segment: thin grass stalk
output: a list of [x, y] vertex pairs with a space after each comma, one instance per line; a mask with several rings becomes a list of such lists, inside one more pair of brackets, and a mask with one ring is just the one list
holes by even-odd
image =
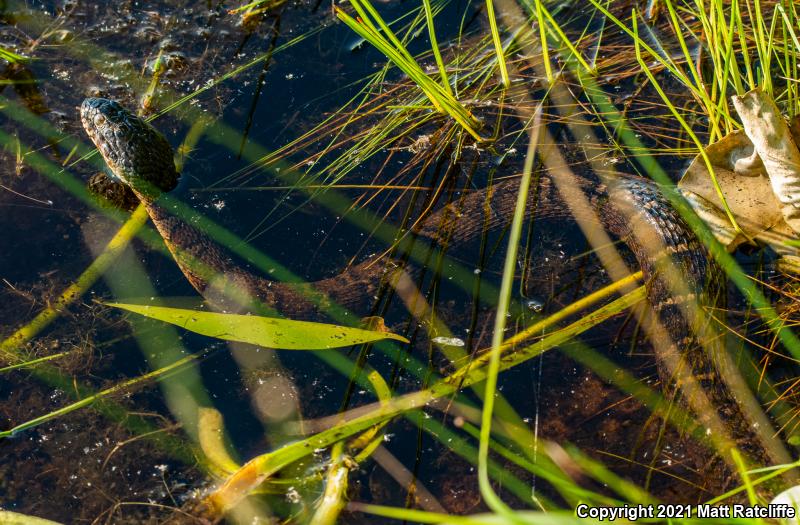
[[[788, 42], [793, 33], [791, 26], [789, 25], [787, 16], [782, 4], [776, 5], [776, 13], [781, 13], [781, 32], [783, 47], [783, 70], [785, 78], [797, 78], [793, 71], [792, 60], [795, 56], [794, 53], [788, 53], [789, 46]], [[792, 94], [794, 90], [795, 86], [792, 82], [787, 82], [786, 89], [787, 106], [791, 116], [794, 114], [794, 98]]]
[[768, 71], [765, 67], [767, 54], [767, 45], [765, 41], [765, 31], [766, 27], [760, 3], [760, 0], [755, 0], [753, 10], [750, 9], [750, 2], [747, 1], [748, 10], [750, 15], [750, 19], [755, 21], [755, 38], [761, 69], [761, 80], [760, 84], [764, 86], [766, 93], [772, 93], [772, 89], [767, 89], [771, 81]]
[[163, 49], [160, 49], [156, 58], [153, 64], [153, 72], [150, 83], [143, 96], [142, 95], [141, 107], [145, 110], [149, 110], [152, 104], [155, 94], [160, 82], [161, 77], [166, 70], [166, 66], [163, 62]]
[[199, 359], [204, 354], [195, 354], [181, 359], [168, 366], [128, 380], [118, 383], [111, 387], [100, 391], [71, 404], [56, 410], [17, 425], [5, 431], [0, 431], [0, 438], [7, 438], [12, 437], [22, 431], [33, 428], [44, 423], [100, 401], [113, 395], [126, 391], [131, 387], [156, 379], [162, 379], [169, 374], [177, 372], [183, 367]]
[[442, 87], [452, 96], [453, 92], [449, 82], [445, 65], [440, 52], [433, 22], [433, 17], [430, 0], [423, 0], [423, 4], [425, 13], [431, 47], [433, 53], [438, 67], [441, 79]]
[[546, 29], [546, 24], [543, 12], [542, 0], [534, 0], [534, 4], [536, 20], [539, 29], [542, 58], [548, 84], [553, 85], [554, 79], [549, 51]]
[[767, 44], [767, 53], [764, 61], [765, 77], [767, 79], [764, 83], [764, 91], [774, 96], [775, 95], [772, 77], [772, 63], [774, 56], [774, 44], [775, 30], [777, 26], [778, 18], [774, 12], [770, 26], [769, 36]]
[[262, 4], [266, 3], [271, 0], [255, 0], [239, 7], [228, 10], [228, 14], [236, 14], [241, 12], [250, 10], [252, 8], [260, 6]]
[[[594, 41], [591, 45], [592, 50], [589, 57], [592, 70], [596, 70], [598, 57], [602, 48], [605, 32], [607, 19], [601, 16], [600, 21], [601, 26], [596, 33]], [[592, 28], [588, 23], [581, 36], [581, 37]], [[590, 22], [594, 20], [597, 13], [596, 9], [591, 18]]]
[[[591, 74], [595, 71], [593, 67], [589, 65], [564, 31], [552, 16], [547, 8], [542, 4], [541, 0], [537, 0], [537, 15], [540, 11], [545, 18], [550, 27], [556, 34], [560, 43], [566, 47], [570, 52], [570, 53], [587, 72], [587, 73]], [[547, 47], [546, 40], [542, 40], [542, 46], [543, 48]], [[545, 23], [544, 28], [548, 27]]]
[[505, 525], [511, 523], [521, 523], [533, 525], [576, 525], [579, 521], [573, 510], [552, 512], [520, 511], [515, 512], [513, 519], [504, 516], [500, 517], [492, 514], [481, 514], [470, 516], [462, 516], [436, 513], [427, 511], [352, 502], [347, 507], [352, 512], [360, 512], [391, 519], [430, 524], [455, 525]]
[[[724, 97], [725, 90], [720, 77], [722, 64], [721, 55], [721, 46], [719, 36], [719, 25], [714, 0], [711, 0], [708, 11], [702, 2], [695, 2], [699, 3], [701, 24], [703, 25], [703, 32], [707, 44], [705, 47], [711, 59], [712, 67], [711, 77], [708, 82], [710, 85], [710, 97], [712, 102], [717, 101], [720, 97]], [[714, 119], [718, 118], [717, 113], [712, 113], [713, 109], [709, 108], [708, 112]], [[715, 140], [721, 137], [717, 135], [710, 140]]]
[[478, 460], [478, 470], [480, 491], [488, 506], [498, 513], [511, 517], [514, 513], [499, 497], [494, 491], [489, 480], [488, 463], [489, 444], [498, 376], [500, 367], [500, 348], [503, 342], [506, 321], [517, 261], [517, 256], [530, 186], [534, 160], [539, 139], [542, 108], [540, 104], [537, 108], [532, 124], [529, 144], [519, 188], [515, 211], [510, 229], [499, 299], [493, 330], [492, 345], [488, 366], [481, 425]]
[[658, 500], [637, 484], [613, 472], [602, 463], [586, 454], [577, 447], [568, 443], [563, 447], [571, 458], [585, 472], [599, 482], [610, 488], [627, 501], [634, 503], [646, 503], [644, 504], [656, 503]]
[[[800, 78], [800, 73], [798, 70], [798, 58], [797, 54], [800, 50], [800, 46], [794, 28], [799, 20], [793, 2], [788, 0], [788, 9], [789, 15], [785, 23], [785, 27], [790, 34], [795, 46], [795, 53], [787, 53], [791, 61], [791, 73], [788, 77], [793, 79]], [[800, 110], [800, 95], [797, 84], [789, 82], [790, 94], [789, 96], [792, 115], [796, 115]], [[785, 13], [785, 9], [782, 11]]]
[[[727, 86], [728, 79], [730, 78], [734, 86], [736, 93], [740, 94], [743, 90], [740, 77], [740, 72], [734, 51], [734, 40], [735, 22], [732, 21], [725, 41], [726, 51], [724, 59], [725, 70], [722, 79], [722, 85]], [[723, 94], [720, 101], [720, 105], [724, 103], [726, 108], [728, 103], [729, 97], [726, 90], [723, 89]], [[729, 134], [732, 130], [729, 124], [727, 131]]]
[[23, 63], [29, 61], [28, 58], [13, 52], [1, 46], [0, 47], [0, 59], [3, 59], [10, 63]]
[[[359, 450], [358, 454], [354, 457], [356, 463], [360, 463], [368, 458], [384, 441], [384, 436], [381, 430], [389, 423], [387, 422], [377, 425], [363, 433], [349, 443], [348, 444], [348, 450]], [[385, 404], [391, 399], [392, 393], [390, 388], [384, 379], [376, 370], [371, 370], [367, 377], [375, 392], [376, 396], [380, 402]]]
[[16, 364], [0, 368], [0, 373], [2, 373], [23, 368], [35, 367], [40, 364], [46, 362], [62, 358], [70, 355], [73, 352], [62, 352], [58, 353], [52, 354], [28, 361], [20, 362]]
[[[784, 475], [800, 467], [800, 461], [797, 462], [749, 470], [747, 472], [750, 474], [758, 474], [767, 473], [759, 477], [752, 481], [753, 486], [757, 486], [771, 480]], [[747, 486], [741, 485], [707, 501], [708, 504], [713, 505], [731, 498], [747, 490]]]
[[737, 449], [733, 447], [730, 452], [737, 467], [742, 481], [742, 485], [746, 490], [750, 504], [755, 506], [758, 502], [758, 497], [755, 491], [755, 488], [748, 473], [748, 469], [741, 455]]
[[372, 21], [374, 19], [378, 24], [381, 29], [387, 36], [395, 48], [402, 54], [404, 58], [410, 62], [415, 62], [413, 57], [391, 29], [385, 22], [378, 12], [374, 8], [369, 0], [351, 0], [351, 3], [361, 16], [363, 21], [375, 32], [379, 33]]
[[492, 39], [494, 46], [501, 77], [501, 85], [504, 87], [508, 87], [510, 83], [503, 46], [501, 41], [498, 27], [495, 15], [493, 0], [486, 0], [486, 4], [487, 17], [489, 22]]
[[[713, 115], [718, 119], [722, 119], [721, 115], [728, 112], [728, 88], [729, 76], [739, 69], [731, 68], [736, 65], [733, 59], [733, 33], [736, 21], [732, 20], [729, 25], [725, 18], [724, 8], [719, 2], [715, 2], [711, 9], [712, 15], [712, 25], [715, 29], [715, 39], [717, 43], [715, 51], [718, 62], [714, 69], [718, 93], [717, 105]], [[724, 126], [726, 134], [734, 130], [729, 118], [720, 123], [720, 127]]]
[[[615, 499], [582, 487], [571, 482], [568, 477], [559, 477], [548, 471], [541, 468], [537, 463], [521, 457], [519, 453], [504, 445], [496, 439], [491, 439], [490, 445], [493, 452], [501, 457], [538, 477], [547, 481], [554, 487], [570, 506], [575, 506], [581, 501], [590, 501], [594, 504], [616, 506], [619, 502]], [[462, 430], [476, 440], [480, 439], [480, 428], [470, 423], [464, 423]], [[554, 504], [543, 506], [540, 499], [536, 498], [536, 503], [545, 510], [555, 508]], [[438, 421], [437, 427], [445, 428]], [[448, 434], [454, 434], [453, 432], [448, 430]]]
[[[529, 505], [532, 503], [543, 510], [553, 510], [559, 507], [546, 496], [532, 498], [530, 486], [513, 472], [490, 458], [487, 463], [487, 469], [494, 479], [507, 491], [512, 494], [522, 502]], [[436, 418], [426, 418], [415, 421], [426, 432], [448, 446], [453, 452], [473, 465], [479, 462], [479, 451], [468, 442], [468, 438], [453, 431]], [[611, 503], [606, 499], [600, 497], [598, 503]], [[503, 456], [502, 451], [495, 449], [499, 456]]]
[[734, 34], [739, 33], [740, 54], [744, 56], [745, 68], [749, 67], [749, 63], [748, 50], [746, 46], [746, 42], [743, 43], [740, 35], [743, 26], [738, 0], [734, 0], [731, 4], [731, 16], [732, 20], [731, 27], [731, 39], [728, 50], [729, 54], [728, 58], [732, 63], [731, 71], [732, 71], [731, 77], [733, 80], [737, 96], [743, 95], [746, 91], [742, 82], [742, 69], [738, 63], [737, 54], [734, 48]]
[[747, 85], [749, 89], [753, 89], [756, 85], [751, 62], [748, 41], [746, 37], [743, 20], [741, 14], [740, 0], [734, 0], [732, 9], [735, 9], [736, 13], [735, 19], [737, 24], [737, 30], [739, 38], [740, 52], [743, 58], [745, 71], [747, 78]]

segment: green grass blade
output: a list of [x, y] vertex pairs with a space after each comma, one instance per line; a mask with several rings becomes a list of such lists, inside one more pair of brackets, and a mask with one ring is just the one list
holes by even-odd
[[[560, 42], [569, 50], [571, 54], [586, 71], [590, 73], [594, 71], [594, 68], [588, 64], [571, 40], [552, 16], [546, 7], [542, 5], [541, 1], [537, 1], [537, 9], [541, 8], [541, 12], [549, 24], [549, 26], [556, 34]], [[544, 39], [543, 41], [543, 47], [546, 46]]]
[[541, 46], [543, 63], [545, 70], [548, 83], [552, 85], [554, 81], [554, 76], [553, 76], [548, 44], [545, 18], [543, 12], [544, 7], [542, 4], [542, 0], [534, 0], [536, 21], [539, 28], [539, 38]]
[[128, 390], [132, 387], [158, 378], [162, 378], [168, 374], [178, 371], [183, 367], [198, 359], [201, 355], [190, 355], [158, 370], [118, 383], [111, 387], [86, 397], [76, 402], [28, 421], [15, 426], [10, 429], [0, 432], [0, 438], [7, 438], [12, 437], [18, 433], [28, 429], [33, 428], [46, 422], [103, 400], [108, 397]]
[[0, 47], [0, 58], [5, 60], [11, 63], [19, 63], [26, 62], [29, 60], [28, 58], [8, 50], [3, 47]]
[[499, 68], [500, 68], [501, 80], [501, 84], [506, 87], [509, 86], [510, 82], [508, 74], [504, 51], [501, 40], [494, 10], [493, 0], [486, 0], [486, 5], [487, 17], [489, 21], [491, 33]]
[[490, 352], [482, 415], [478, 462], [479, 484], [481, 493], [490, 508], [502, 514], [511, 516], [513, 512], [499, 497], [494, 491], [490, 483], [488, 465], [488, 455], [495, 396], [500, 365], [500, 355], [503, 342], [506, 321], [517, 262], [517, 256], [529, 193], [534, 160], [539, 137], [541, 117], [541, 104], [537, 109], [531, 126], [529, 144], [517, 197], [516, 207], [510, 230], [499, 299], [493, 330], [492, 344]]
[[453, 95], [453, 92], [449, 82], [445, 65], [440, 52], [433, 22], [433, 15], [430, 3], [430, 0], [423, 0], [423, 3], [431, 46], [439, 71], [441, 79], [442, 87], [446, 90], [448, 94]]

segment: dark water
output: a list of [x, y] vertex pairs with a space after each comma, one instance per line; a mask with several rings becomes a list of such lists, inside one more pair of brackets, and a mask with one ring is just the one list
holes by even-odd
[[[75, 138], [88, 148], [76, 111], [85, 96], [102, 95], [137, 109], [153, 74], [148, 68], [162, 48], [171, 69], [161, 77], [154, 105], [159, 108], [210, 83], [214, 85], [153, 122], [177, 148], [201, 114], [214, 124], [189, 153], [176, 196], [307, 281], [325, 278], [387, 246], [370, 236], [373, 225], [343, 220], [348, 208], [334, 209], [300, 191], [248, 189], [287, 185], [286, 171], [249, 168], [257, 152], [275, 150], [302, 136], [358, 94], [366, 76], [381, 68], [385, 58], [365, 45], [353, 49], [357, 39], [345, 25], [334, 23], [328, 4], [288, 3], [244, 26], [227, 4], [154, 2], [29, 4], [22, 8], [11, 1], [4, 14], [0, 45], [34, 58], [26, 65], [8, 66], [2, 77], [14, 82], [0, 85], [2, 130], [6, 135], [0, 168], [0, 279], [0, 321], [4, 336], [33, 317], [94, 260], [89, 245], [100, 246], [116, 229], [115, 222], [62, 183], [69, 179], [83, 183], [99, 169], [70, 151]], [[248, 459], [297, 436], [269, 416], [272, 404], [311, 420], [372, 401], [371, 394], [309, 352], [270, 352], [248, 348], [232, 348], [189, 333], [164, 331], [160, 324], [125, 317], [95, 301], [148, 296], [197, 297], [171, 258], [138, 240], [105, 282], [100, 281], [28, 346], [34, 356], [67, 350], [75, 355], [58, 362], [54, 376], [15, 371], [0, 376], [0, 423], [7, 428], [69, 403], [72, 381], [105, 388], [186, 353], [219, 347], [196, 368], [197, 376], [186, 374], [112, 398], [127, 410], [182, 440], [187, 434], [172, 426], [185, 415], [170, 396], [170, 387], [220, 411], [240, 459]], [[186, 451], [173, 455], [147, 439], [141, 439], [105, 412], [88, 407], [0, 442], [0, 506], [68, 523], [181, 522], [173, 508], [187, 507], [209, 483]], [[541, 420], [540, 435], [622, 455], [611, 464], [629, 469], [626, 454], [647, 456], [649, 436], [659, 428], [647, 424], [647, 411], [564, 357], [547, 355], [503, 374], [501, 390], [527, 424]], [[517, 308], [510, 324], [525, 322], [526, 309], [553, 311], [605, 282], [574, 225], [541, 223], [529, 240], [534, 259], [525, 292], [516, 292]], [[451, 513], [481, 511], [475, 467], [448, 446], [402, 418], [389, 427], [386, 446]], [[451, 280], [448, 261], [439, 275], [420, 283], [439, 316], [474, 349], [488, 345], [492, 298], [484, 289], [483, 304], [473, 300], [474, 279]], [[394, 359], [373, 350], [367, 362], [391, 379], [399, 393], [423, 387], [417, 376], [448, 371], [445, 361], [425, 341], [424, 329], [395, 301], [383, 313], [389, 327], [413, 337], [416, 343], [394, 350], [409, 353], [424, 365], [421, 371], [403, 370]], [[640, 376], [653, 378], [652, 362], [622, 319], [586, 336], [583, 341], [622, 360]], [[353, 473], [351, 500], [405, 506], [409, 490], [369, 460]], [[497, 286], [506, 238], [497, 233], [488, 236], [482, 261], [478, 244], [449, 255], [468, 271], [479, 267], [484, 286]], [[346, 184], [409, 183], [393, 179], [412, 155], [384, 150], [346, 175]], [[366, 208], [396, 225], [409, 205], [418, 213], [433, 192], [422, 190], [415, 199], [408, 193], [384, 192]], [[464, 14], [468, 30], [482, 30], [475, 17], [481, 6], [451, 1], [437, 19], [440, 41], [455, 37]], [[487, 177], [518, 173], [522, 155], [496, 170], [488, 152], [478, 162], [474, 185], [481, 188]], [[285, 159], [283, 168], [306, 161], [336, 135], [329, 129]], [[21, 157], [33, 150], [57, 167], [47, 177]], [[471, 169], [466, 161], [451, 172], [447, 189], [461, 189]], [[281, 495], [267, 500], [281, 516], [301, 512]], [[379, 5], [386, 19], [407, 12], [407, 4]], [[223, 82], [216, 79], [266, 54], [270, 56]], [[503, 495], [518, 508], [530, 507], [531, 501], [507, 491]], [[339, 190], [349, 203], [373, 194], [354, 190]], [[530, 474], [503, 464], [526, 484], [538, 485]], [[450, 425], [453, 415], [431, 410], [430, 417]], [[682, 484], [656, 478], [652, 486], [666, 485], [680, 493]], [[421, 179], [432, 186], [437, 174], [435, 165]], [[310, 503], [319, 489], [298, 487]], [[344, 133], [359, 133], [371, 124], [364, 120]], [[427, 42], [419, 37], [410, 50], [423, 51]], [[352, 513], [345, 521], [372, 521], [363, 515]], [[355, 362], [358, 348], [340, 351]], [[324, 459], [320, 455], [302, 467], [309, 470]], [[393, 70], [386, 86], [404, 79]], [[158, 506], [117, 504], [148, 500]], [[25, 125], [15, 114], [38, 120]]]

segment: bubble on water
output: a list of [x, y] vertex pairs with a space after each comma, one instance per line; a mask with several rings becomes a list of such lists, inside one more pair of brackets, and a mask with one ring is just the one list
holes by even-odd
[[544, 308], [542, 301], [535, 299], [528, 299], [525, 303], [526, 307], [531, 311], [538, 313], [542, 312]]
[[286, 499], [291, 503], [295, 504], [300, 503], [302, 499], [299, 493], [295, 487], [289, 487], [286, 493]]
[[442, 345], [447, 346], [461, 347], [465, 346], [465, 342], [462, 339], [454, 337], [449, 337], [439, 336], [432, 339], [432, 342]]

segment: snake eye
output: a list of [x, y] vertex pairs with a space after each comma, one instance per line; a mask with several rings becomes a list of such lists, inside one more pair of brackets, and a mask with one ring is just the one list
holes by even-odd
[[101, 126], [105, 124], [106, 120], [106, 118], [101, 114], [97, 114], [94, 118], [94, 122], [95, 126]]

